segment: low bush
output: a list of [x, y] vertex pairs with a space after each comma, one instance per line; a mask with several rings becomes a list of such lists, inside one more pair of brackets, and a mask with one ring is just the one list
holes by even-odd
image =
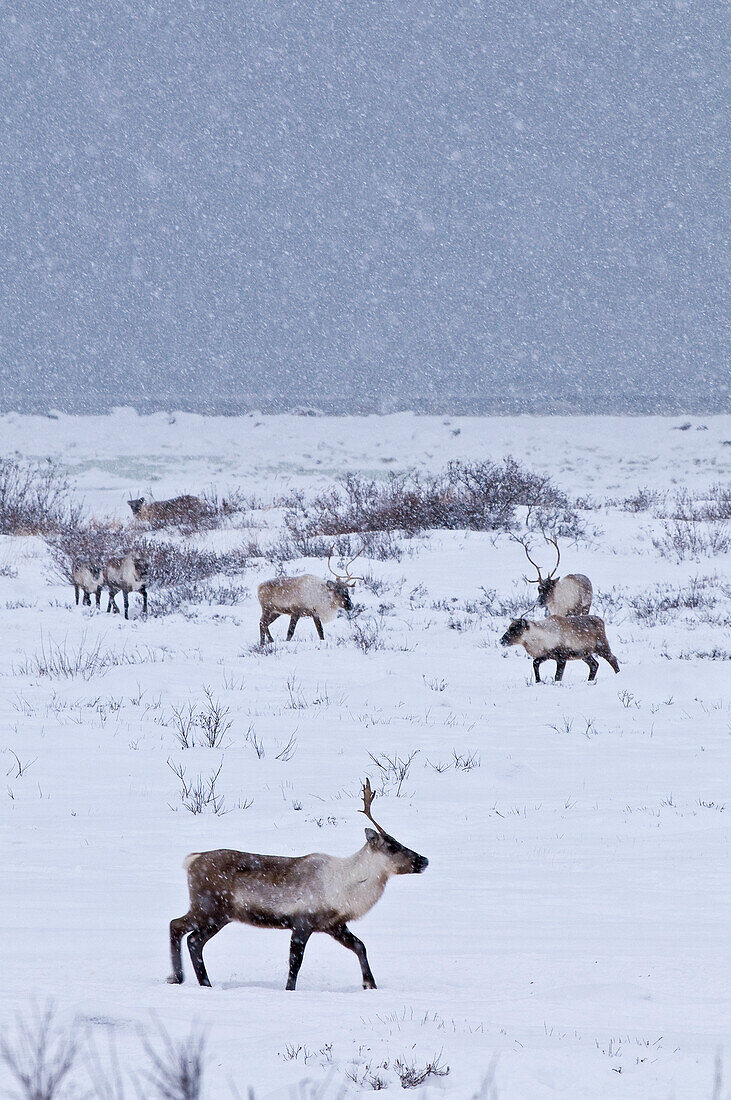
[[646, 511], [660, 504], [662, 500], [662, 494], [658, 491], [641, 487], [637, 489], [636, 493], [631, 496], [613, 501], [608, 501], [608, 503], [622, 510], [635, 514]]
[[82, 506], [77, 500], [66, 476], [55, 463], [22, 463], [10, 458], [1, 458], [0, 463], [0, 534], [23, 535], [44, 535], [51, 532], [76, 527], [81, 522]]
[[452, 462], [442, 473], [435, 475], [415, 473], [393, 475], [385, 482], [353, 474], [347, 476], [337, 485], [309, 500], [302, 493], [291, 498], [285, 516], [285, 523], [292, 539], [302, 545], [305, 540], [322, 540], [329, 551], [333, 537], [358, 534], [361, 541], [366, 533], [399, 532], [411, 536], [428, 529], [510, 530], [514, 525], [517, 508], [524, 507], [528, 510], [528, 524], [557, 536], [576, 537], [583, 532], [579, 516], [565, 495], [553, 485], [548, 477], [528, 471], [511, 458], [506, 458], [500, 465], [487, 461], [472, 463]]

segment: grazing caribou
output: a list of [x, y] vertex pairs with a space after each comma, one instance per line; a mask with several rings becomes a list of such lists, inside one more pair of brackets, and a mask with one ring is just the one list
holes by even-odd
[[524, 618], [513, 620], [500, 641], [502, 646], [521, 645], [532, 658], [536, 684], [541, 682], [539, 666], [546, 660], [556, 660], [555, 682], [561, 681], [567, 660], [583, 660], [589, 667], [589, 682], [594, 682], [598, 667], [594, 654], [606, 660], [617, 674], [621, 670], [611, 650], [606, 637], [604, 621], [598, 616], [563, 616], [551, 616], [541, 621], [530, 621]]
[[582, 574], [568, 574], [562, 578], [554, 577], [560, 561], [560, 551], [556, 542], [550, 538], [545, 539], [554, 546], [557, 556], [554, 568], [547, 577], [542, 577], [540, 569], [530, 556], [526, 544], [520, 540], [528, 560], [537, 571], [538, 597], [538, 605], [545, 608], [547, 616], [563, 616], [586, 615], [590, 610], [593, 594], [592, 584], [588, 577]]
[[174, 525], [194, 525], [211, 514], [212, 508], [207, 502], [191, 495], [185, 495], [167, 500], [147, 502], [145, 497], [127, 501], [135, 519], [156, 528]]
[[354, 577], [349, 572], [350, 567], [362, 551], [346, 563], [344, 575], [336, 574], [331, 567], [332, 552], [328, 557], [328, 568], [336, 580], [323, 580], [312, 574], [277, 578], [263, 582], [258, 586], [257, 593], [261, 607], [260, 630], [260, 645], [274, 642], [268, 627], [281, 615], [290, 615], [290, 620], [286, 640], [292, 639], [298, 620], [303, 617], [312, 618], [320, 640], [324, 640], [323, 623], [333, 620], [340, 609], [350, 613], [352, 609], [350, 591], [361, 577]]
[[188, 947], [194, 970], [200, 985], [211, 986], [202, 955], [204, 945], [231, 921], [263, 927], [292, 930], [287, 990], [294, 990], [308, 939], [315, 932], [324, 932], [356, 954], [361, 966], [363, 989], [376, 988], [364, 945], [347, 927], [348, 922], [359, 919], [378, 902], [391, 875], [422, 873], [428, 865], [428, 859], [401, 845], [375, 822], [370, 812], [374, 794], [367, 779], [362, 789], [363, 812], [376, 828], [365, 830], [366, 844], [353, 855], [343, 858], [318, 853], [297, 857], [259, 855], [224, 849], [188, 855], [185, 860], [190, 896], [189, 912], [169, 924], [172, 965], [171, 983], [178, 984], [184, 980], [181, 952], [182, 937], [188, 934]]

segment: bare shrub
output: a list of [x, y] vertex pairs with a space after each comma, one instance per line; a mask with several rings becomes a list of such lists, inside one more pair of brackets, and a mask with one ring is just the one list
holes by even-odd
[[481, 761], [478, 753], [476, 751], [460, 753], [456, 750], [452, 750], [453, 763], [456, 770], [470, 771], [481, 766]]
[[51, 532], [78, 526], [81, 521], [82, 507], [77, 500], [67, 477], [56, 464], [50, 461], [42, 464], [22, 463], [10, 458], [1, 458], [0, 463], [0, 534], [27, 535], [44, 535]]
[[117, 523], [103, 523], [93, 522], [71, 526], [46, 534], [45, 539], [52, 560], [54, 572], [58, 578], [68, 583], [72, 583], [72, 563], [79, 559], [86, 559], [101, 566], [108, 558], [119, 555], [121, 548], [126, 548], [126, 541], [121, 526]]
[[682, 660], [708, 660], [731, 661], [731, 652], [721, 647], [714, 647], [709, 650], [683, 650], [678, 654], [678, 658]]
[[203, 733], [203, 739], [206, 747], [215, 748], [222, 747], [227, 733], [232, 724], [228, 717], [230, 709], [226, 707], [218, 700], [214, 698], [210, 688], [205, 687], [204, 692], [206, 699], [204, 707], [198, 712], [197, 722]]
[[385, 753], [376, 754], [368, 753], [369, 757], [379, 770], [380, 786], [380, 794], [392, 788], [396, 797], [400, 796], [403, 785], [408, 776], [412, 763], [419, 752], [417, 748], [404, 758], [396, 754], [390, 756]]
[[446, 1077], [450, 1071], [450, 1067], [441, 1064], [441, 1054], [435, 1056], [421, 1067], [414, 1062], [409, 1063], [397, 1058], [394, 1063], [394, 1068], [400, 1080], [403, 1089], [421, 1087], [430, 1077]]
[[694, 499], [686, 490], [676, 494], [670, 510], [664, 517], [662, 537], [653, 537], [652, 543], [662, 556], [682, 561], [686, 559], [727, 553], [731, 548], [731, 529], [728, 523], [731, 507], [729, 490], [718, 485], [710, 488], [703, 498]]
[[105, 673], [109, 668], [161, 661], [164, 656], [148, 647], [141, 650], [128, 651], [124, 649], [118, 652], [104, 648], [100, 639], [87, 647], [85, 632], [76, 648], [67, 646], [66, 641], [59, 643], [50, 638], [47, 642], [41, 636], [41, 646], [39, 651], [14, 667], [16, 675], [37, 676], [66, 679], [78, 677], [85, 680]]
[[731, 486], [717, 483], [709, 489], [703, 510], [706, 518], [710, 521], [723, 522], [731, 520]]
[[143, 1045], [151, 1067], [144, 1073], [149, 1087], [153, 1092], [145, 1091], [145, 1097], [155, 1096], [162, 1100], [202, 1100], [205, 1063], [205, 1038], [202, 1033], [191, 1032], [187, 1038], [177, 1041], [173, 1040], [160, 1025], [156, 1044], [143, 1036]]
[[581, 534], [580, 521], [565, 495], [553, 486], [549, 478], [526, 470], [510, 457], [499, 464], [486, 461], [474, 463], [453, 462], [440, 474], [393, 474], [385, 482], [350, 473], [334, 487], [309, 500], [302, 494], [292, 499], [285, 517], [286, 526], [294, 539], [325, 537], [372, 532], [403, 532], [410, 535], [429, 529], [509, 530], [513, 526], [516, 509], [522, 506], [528, 508], [535, 524], [566, 537]]
[[195, 707], [190, 703], [184, 706], [171, 708], [172, 714], [172, 723], [176, 736], [181, 748], [186, 749], [194, 747], [195, 741], [196, 718], [197, 718]]
[[232, 723], [228, 717], [230, 710], [214, 697], [210, 688], [204, 687], [205, 703], [199, 708], [192, 703], [171, 707], [170, 720], [162, 723], [172, 726], [177, 740], [181, 748], [188, 749], [197, 747], [224, 748], [224, 741]]
[[346, 1078], [362, 1089], [369, 1089], [373, 1091], [379, 1091], [389, 1088], [389, 1081], [383, 1074], [389, 1067], [389, 1062], [385, 1061], [375, 1066], [372, 1062], [357, 1066], [353, 1066], [350, 1070], [346, 1071]]
[[608, 501], [608, 503], [624, 511], [636, 514], [646, 511], [660, 504], [663, 498], [663, 494], [656, 490], [651, 490], [647, 488], [639, 487], [633, 495], [613, 501]]
[[385, 648], [384, 642], [381, 636], [381, 630], [378, 624], [373, 619], [365, 622], [357, 621], [353, 624], [352, 631], [352, 638], [356, 647], [366, 654], [372, 651], [381, 650]]
[[251, 547], [241, 547], [234, 550], [220, 552], [175, 541], [141, 538], [135, 543], [135, 553], [148, 562], [150, 581], [160, 586], [195, 586], [211, 577], [219, 574], [228, 577], [245, 572], [251, 561]]
[[653, 545], [662, 556], [680, 561], [707, 556], [713, 556], [727, 552], [731, 547], [731, 534], [726, 523], [707, 523], [696, 517], [685, 520], [674, 519], [663, 522], [663, 534], [661, 538], [653, 537]]
[[266, 507], [262, 499], [252, 493], [248, 493], [241, 487], [233, 487], [227, 490], [225, 494], [220, 494], [216, 487], [212, 486], [202, 493], [202, 498], [214, 514], [222, 520], [251, 511], [261, 510]]
[[452, 769], [466, 771], [470, 771], [481, 766], [480, 756], [475, 752], [469, 752], [461, 753], [453, 749], [451, 760], [433, 762], [427, 759], [427, 764], [434, 769], [437, 773], [442, 774]]
[[70, 1076], [77, 1061], [79, 1050], [76, 1026], [65, 1032], [56, 1024], [54, 1007], [50, 1005], [42, 1013], [36, 1010], [29, 1022], [20, 1018], [17, 1024], [15, 1037], [11, 1039], [4, 1035], [0, 1039], [0, 1059], [6, 1066], [15, 1084], [15, 1095], [21, 1100], [59, 1100], [70, 1095]]
[[199, 774], [193, 780], [188, 780], [184, 766], [168, 760], [168, 766], [178, 779], [180, 784], [180, 799], [183, 806], [193, 814], [199, 814], [208, 811], [220, 816], [226, 812], [223, 796], [217, 793], [216, 784], [222, 771], [223, 757], [219, 765], [207, 778]]
[[245, 739], [252, 747], [256, 754], [258, 759], [262, 759], [265, 755], [265, 748], [263, 740], [257, 733], [252, 722], [248, 728]]
[[[260, 556], [260, 549], [253, 542], [232, 550], [221, 552], [169, 540], [142, 538], [135, 544], [135, 553], [148, 562], [149, 585], [158, 589], [152, 614], [157, 617], [176, 613], [189, 604], [236, 605], [248, 596], [247, 586], [234, 583], [229, 579], [245, 572], [250, 565], [252, 557]], [[219, 576], [229, 578], [227, 582], [214, 581]]]
[[632, 609], [638, 620], [652, 623], [667, 621], [669, 612], [686, 609], [695, 610], [715, 607], [719, 601], [714, 589], [720, 578], [708, 576], [696, 577], [690, 579], [688, 585], [677, 590], [657, 588], [653, 591], [641, 593], [626, 597], [626, 602]]
[[359, 534], [356, 539], [349, 535], [332, 537], [312, 533], [312, 526], [306, 510], [303, 514], [290, 511], [284, 518], [288, 535], [267, 547], [266, 555], [270, 560], [283, 562], [303, 558], [326, 558], [333, 552], [344, 558], [351, 558], [360, 550], [371, 560], [386, 561], [401, 561], [406, 551], [397, 534], [391, 531], [369, 531]]

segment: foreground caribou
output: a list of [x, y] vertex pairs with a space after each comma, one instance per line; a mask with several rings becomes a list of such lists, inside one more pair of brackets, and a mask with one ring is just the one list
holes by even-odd
[[428, 865], [428, 859], [401, 845], [373, 820], [370, 809], [374, 794], [367, 779], [362, 789], [363, 813], [377, 829], [366, 828], [366, 845], [353, 855], [343, 858], [318, 853], [297, 857], [258, 855], [226, 849], [188, 855], [183, 865], [188, 874], [190, 909], [186, 915], [170, 922], [172, 973], [168, 981], [176, 985], [184, 981], [181, 953], [181, 939], [188, 933], [188, 949], [200, 985], [211, 986], [202, 955], [204, 945], [231, 921], [263, 927], [292, 930], [287, 990], [294, 990], [308, 939], [315, 932], [324, 932], [356, 954], [361, 965], [363, 989], [376, 989], [364, 944], [351, 933], [346, 922], [359, 919], [375, 905], [392, 875], [422, 873]]
[[305, 617], [312, 618], [320, 640], [324, 640], [323, 623], [334, 619], [340, 609], [349, 612], [353, 609], [349, 591], [361, 577], [354, 577], [349, 572], [350, 567], [362, 551], [345, 565], [345, 575], [335, 574], [330, 565], [332, 553], [328, 556], [328, 568], [336, 580], [323, 580], [312, 574], [277, 578], [264, 582], [258, 586], [257, 594], [261, 607], [260, 630], [260, 645], [274, 642], [268, 627], [281, 615], [290, 615], [290, 621], [286, 639], [291, 641], [299, 618]]
[[513, 621], [500, 640], [502, 646], [521, 645], [532, 658], [536, 684], [541, 682], [540, 665], [547, 660], [556, 660], [555, 682], [561, 681], [567, 660], [583, 660], [589, 667], [589, 682], [593, 682], [599, 666], [594, 654], [606, 660], [617, 674], [621, 670], [611, 650], [606, 637], [604, 620], [595, 616], [575, 615], [566, 617], [552, 616], [537, 622], [521, 618]]
[[546, 609], [546, 614], [552, 616], [563, 616], [586, 615], [590, 611], [593, 595], [592, 584], [588, 577], [582, 574], [568, 574], [562, 578], [554, 577], [560, 561], [560, 551], [556, 542], [550, 538], [545, 539], [554, 546], [557, 556], [554, 568], [547, 577], [542, 577], [540, 569], [530, 556], [526, 544], [520, 540], [528, 560], [537, 571], [538, 597], [538, 605]]

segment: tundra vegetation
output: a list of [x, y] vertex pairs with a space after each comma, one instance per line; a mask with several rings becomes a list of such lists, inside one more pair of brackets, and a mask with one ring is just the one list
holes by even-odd
[[[718, 1008], [726, 994], [714, 939], [698, 935], [698, 896], [710, 921], [720, 912], [718, 866], [723, 866], [729, 719], [728, 672], [731, 594], [724, 553], [709, 550], [728, 529], [727, 493], [692, 477], [686, 489], [638, 489], [627, 470], [613, 478], [610, 501], [569, 449], [560, 461], [540, 461], [569, 504], [517, 495], [514, 509], [477, 510], [464, 526], [445, 526], [432, 496], [413, 494], [413, 478], [356, 475], [352, 485], [367, 498], [354, 519], [343, 483], [324, 468], [281, 475], [277, 451], [269, 474], [250, 478], [240, 492], [205, 490], [195, 476], [166, 486], [161, 498], [185, 489], [214, 503], [196, 529], [135, 523], [125, 499], [149, 494], [142, 484], [116, 485], [118, 519], [105, 519], [102, 494], [70, 517], [15, 527], [0, 544], [0, 600], [6, 624], [0, 667], [5, 685], [2, 792], [14, 852], [7, 871], [30, 931], [16, 936], [5, 970], [5, 1047], [18, 1065], [21, 1026], [46, 989], [59, 1000], [57, 1039], [75, 1033], [78, 1051], [64, 1082], [67, 1094], [123, 1098], [145, 1096], [258, 1097], [308, 1078], [303, 1094], [410, 1088], [459, 1097], [530, 1095], [538, 1071], [569, 1095], [576, 1082], [609, 1094], [617, 1078], [630, 1095], [723, 1095], [713, 1082]], [[369, 771], [393, 834], [429, 854], [428, 874], [396, 882], [358, 928], [380, 987], [372, 1007], [356, 963], [327, 935], [311, 937], [295, 993], [284, 993], [288, 969], [283, 937], [248, 926], [225, 930], [202, 950], [216, 991], [167, 989], [166, 921], [186, 909], [182, 856], [195, 850], [351, 854], [355, 768]], [[526, 657], [498, 646], [509, 620], [527, 616], [537, 589], [521, 580], [523, 554], [512, 534], [542, 548], [542, 532], [561, 546], [562, 568], [586, 571], [594, 583], [592, 611], [603, 619], [623, 676], [601, 671], [590, 689], [581, 666], [567, 664], [562, 687], [533, 687]], [[301, 622], [291, 640], [259, 646], [257, 584], [304, 572], [326, 581], [328, 556], [345, 561], [362, 548], [352, 611], [331, 621], [323, 643]], [[70, 570], [77, 554], [94, 564], [129, 553], [149, 563], [149, 618], [126, 622], [76, 604]], [[695, 862], [692, 896], [662, 871], [690, 854]], [[384, 498], [368, 499], [373, 483], [381, 485], [404, 525], [374, 527]], [[569, 1031], [559, 1022], [588, 1004], [597, 1026]], [[682, 1032], [688, 990], [692, 990], [699, 1027]], [[537, 1040], [522, 1007], [530, 1002], [546, 1019]], [[340, 500], [334, 516], [309, 505], [330, 491]], [[39, 935], [51, 897], [55, 935]], [[630, 1013], [637, 1025], [618, 1035], [610, 1027]], [[673, 922], [656, 923], [672, 890]], [[667, 1017], [684, 1044], [662, 1038]], [[648, 880], [660, 843], [667, 860]], [[170, 1049], [158, 1034], [157, 1018], [170, 1028]], [[621, 876], [623, 909], [611, 906]], [[137, 1028], [158, 1054], [157, 1071]], [[673, 958], [672, 982], [663, 978], [666, 958]], [[130, 594], [132, 620], [142, 599]], [[116, 1079], [111, 1042], [120, 1050]], [[566, 506], [579, 525], [566, 528]]]

